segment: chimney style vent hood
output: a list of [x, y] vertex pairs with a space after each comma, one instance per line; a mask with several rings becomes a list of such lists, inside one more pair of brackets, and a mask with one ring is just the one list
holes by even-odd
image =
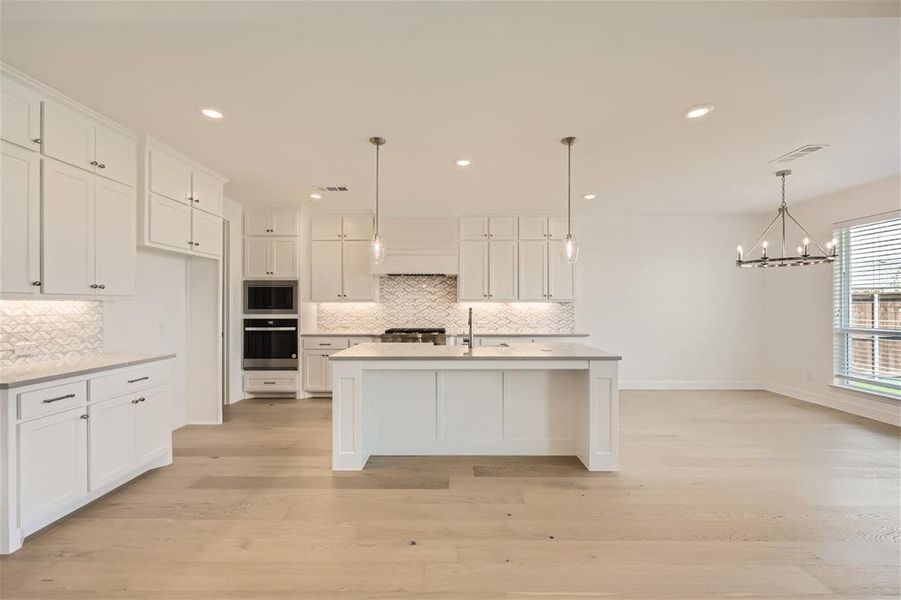
[[454, 275], [459, 273], [458, 248], [458, 219], [442, 217], [420, 217], [398, 218], [382, 217], [380, 223], [380, 234], [387, 247], [387, 253], [383, 262], [377, 265], [372, 265], [372, 273], [376, 275], [424, 275]]

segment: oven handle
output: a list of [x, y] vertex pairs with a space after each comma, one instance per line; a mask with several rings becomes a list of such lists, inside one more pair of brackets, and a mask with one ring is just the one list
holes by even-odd
[[245, 327], [244, 330], [247, 331], [295, 331], [298, 329], [295, 327]]

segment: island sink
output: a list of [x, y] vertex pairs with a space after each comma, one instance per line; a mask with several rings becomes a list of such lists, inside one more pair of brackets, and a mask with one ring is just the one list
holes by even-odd
[[619, 467], [619, 441], [618, 368], [621, 356], [579, 344], [551, 344], [527, 343], [501, 347], [438, 346], [427, 344], [383, 343], [358, 345], [331, 355], [333, 384], [333, 470], [362, 470], [371, 455], [576, 455], [590, 471], [618, 471]]

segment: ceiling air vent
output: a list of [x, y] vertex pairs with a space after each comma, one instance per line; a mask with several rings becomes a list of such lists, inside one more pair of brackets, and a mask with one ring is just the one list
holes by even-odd
[[350, 187], [346, 184], [337, 184], [339, 185], [314, 186], [314, 190], [321, 192], [348, 192]]
[[802, 158], [829, 146], [828, 144], [808, 144], [785, 154], [771, 161], [773, 163], [785, 163], [793, 161], [797, 159]]

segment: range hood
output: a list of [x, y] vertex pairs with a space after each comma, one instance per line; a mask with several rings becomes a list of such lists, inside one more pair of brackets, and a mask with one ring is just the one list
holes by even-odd
[[372, 273], [376, 275], [454, 275], [459, 273], [458, 248], [458, 219], [442, 217], [428, 217], [384, 218], [380, 219], [379, 232], [387, 250], [383, 263], [372, 266]]

